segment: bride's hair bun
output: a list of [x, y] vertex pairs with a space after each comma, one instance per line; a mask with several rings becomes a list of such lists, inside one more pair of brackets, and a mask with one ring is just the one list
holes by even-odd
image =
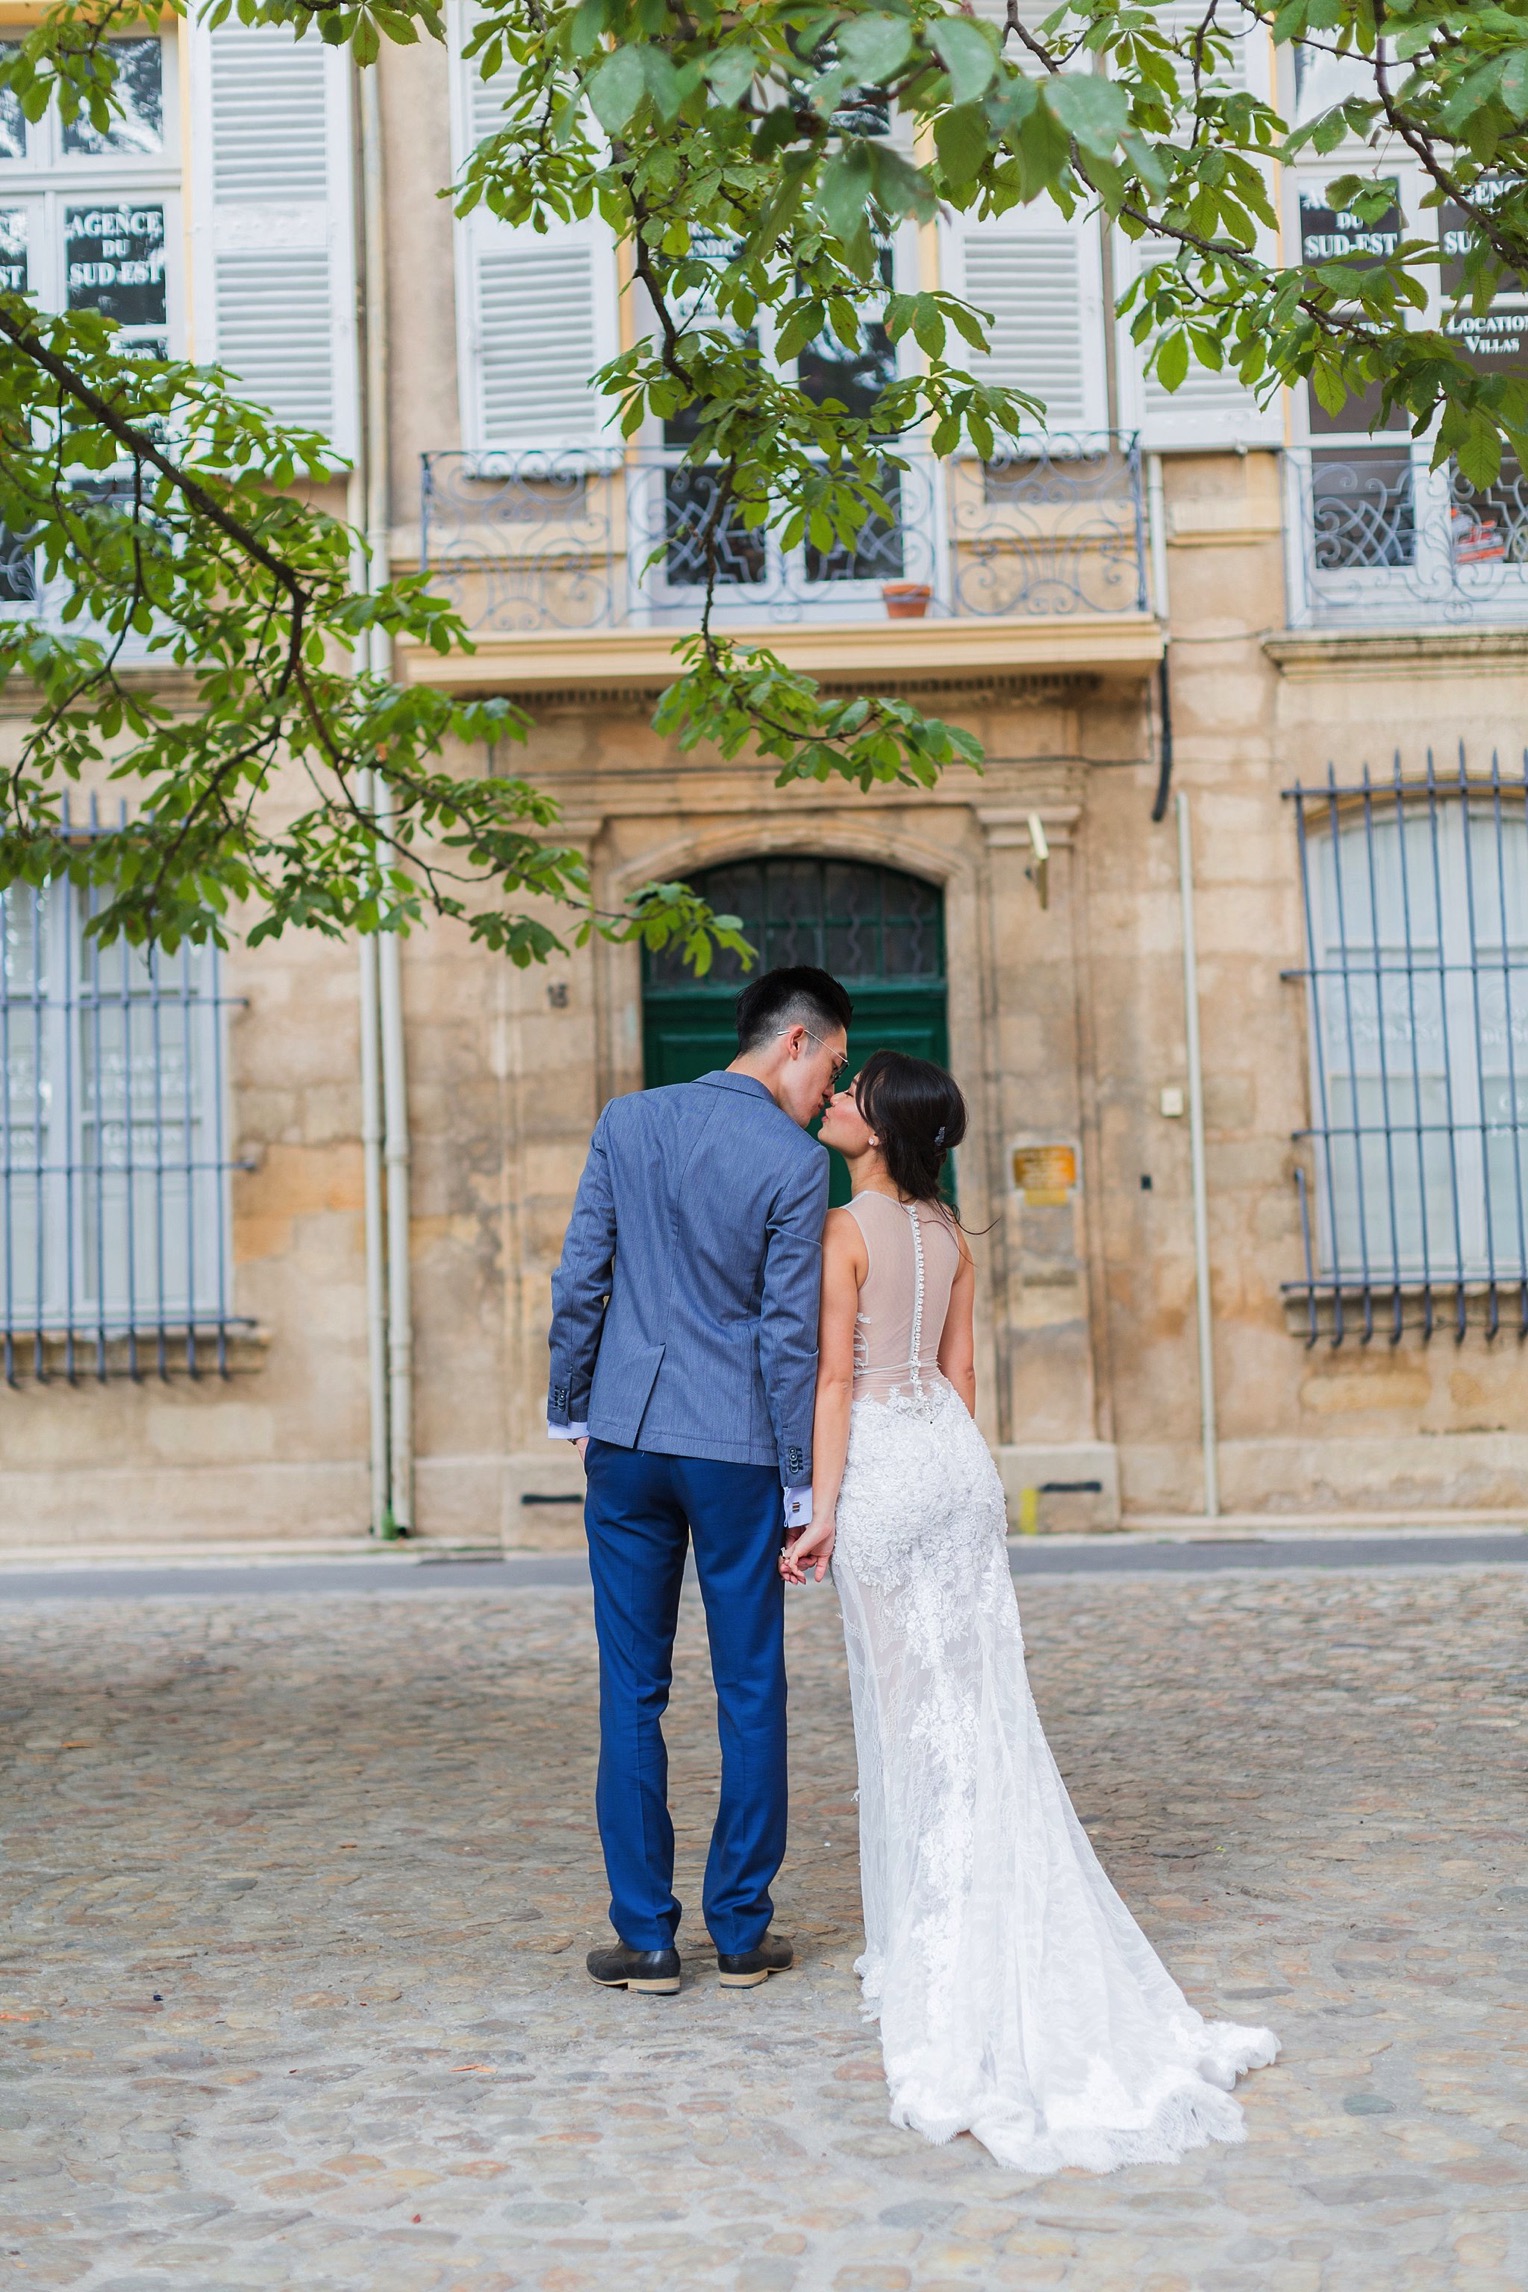
[[860, 1111], [878, 1137], [888, 1173], [900, 1194], [915, 1200], [937, 1200], [947, 1153], [962, 1141], [968, 1123], [965, 1102], [952, 1076], [940, 1066], [896, 1051], [884, 1050], [872, 1053], [853, 1084]]

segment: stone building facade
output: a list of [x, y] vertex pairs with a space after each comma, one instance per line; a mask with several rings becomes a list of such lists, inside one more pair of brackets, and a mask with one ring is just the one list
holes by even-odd
[[[240, 29], [161, 38], [134, 147], [77, 153], [24, 133], [0, 168], [46, 298], [75, 299], [85, 198], [127, 218], [113, 242], [160, 281], [138, 320], [361, 453], [384, 328], [387, 523], [395, 563], [429, 562], [474, 627], [475, 648], [442, 662], [402, 653], [396, 671], [517, 698], [535, 719], [526, 748], [461, 762], [524, 772], [557, 797], [607, 907], [648, 878], [699, 880], [739, 908], [768, 956], [829, 960], [860, 1002], [856, 1056], [889, 1039], [947, 1057], [973, 1108], [956, 1184], [979, 1259], [979, 1409], [1022, 1526], [1121, 1526], [1200, 1514], [1207, 1494], [1193, 1111], [1203, 1105], [1202, 1208], [1219, 1505], [1228, 1517], [1521, 1517], [1528, 1509], [1523, 1360], [1528, 1094], [1528, 827], [1521, 748], [1528, 680], [1528, 498], [1515, 471], [1482, 497], [1406, 441], [1342, 431], [1203, 375], [1167, 399], [1105, 316], [1126, 256], [1093, 225], [1043, 217], [910, 234], [893, 252], [905, 275], [959, 282], [995, 313], [995, 371], [1045, 390], [1052, 431], [989, 469], [908, 455], [895, 524], [851, 560], [740, 558], [724, 614], [839, 690], [898, 690], [978, 733], [988, 764], [929, 790], [775, 787], [768, 768], [675, 750], [649, 723], [696, 595], [683, 552], [696, 497], [669, 439], [611, 448], [585, 389], [589, 367], [641, 323], [615, 248], [590, 225], [543, 242], [453, 218], [437, 194], [492, 111], [455, 50], [386, 50], [365, 103], [336, 57]], [[0, 1390], [0, 1550], [299, 1542], [359, 1537], [382, 1506], [372, 1468], [381, 1303], [368, 1273], [364, 1011], [357, 951], [301, 937], [182, 969], [91, 965], [71, 913], [23, 909], [6, 910], [7, 1389]], [[605, 1098], [724, 1058], [728, 994], [604, 942], [522, 973], [435, 925], [402, 946], [393, 1194], [408, 1231], [407, 1349], [394, 1348], [392, 1509], [427, 1539], [546, 1544], [576, 1534], [576, 1459], [543, 1434], [548, 1287], [591, 1126]], [[1187, 804], [1200, 1064], [1190, 1064], [1178, 799]], [[1320, 184], [1286, 180], [1290, 229], [1340, 233]], [[244, 122], [254, 87], [273, 145], [252, 168]], [[891, 617], [895, 581], [927, 592]]]

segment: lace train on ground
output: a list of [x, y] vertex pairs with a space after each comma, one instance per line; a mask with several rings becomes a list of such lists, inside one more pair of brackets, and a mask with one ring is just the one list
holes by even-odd
[[855, 1401], [834, 1564], [846, 1629], [858, 1749], [866, 1951], [859, 1964], [867, 2013], [879, 2014], [893, 2120], [940, 2142], [968, 2129], [1006, 2166], [1033, 2172], [1169, 2161], [1212, 2140], [1243, 2140], [1242, 2111], [1230, 2092], [1239, 2073], [1273, 2061], [1278, 2042], [1269, 2030], [1206, 2021], [1188, 2005], [1108, 1880], [1073, 1810], [1030, 1695], [1006, 1546], [1003, 1495], [989, 1451], [954, 1390], [926, 1369], [910, 1391]]

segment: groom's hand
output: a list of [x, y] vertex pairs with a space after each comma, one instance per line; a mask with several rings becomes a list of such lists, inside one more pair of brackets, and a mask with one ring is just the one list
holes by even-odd
[[823, 1580], [833, 1551], [836, 1534], [836, 1522], [831, 1515], [826, 1519], [814, 1522], [793, 1539], [788, 1540], [780, 1556], [779, 1566], [783, 1580], [788, 1584], [804, 1584], [810, 1570], [818, 1583]]
[[574, 1443], [581, 1462], [586, 1462], [586, 1455], [589, 1442], [588, 1436], [584, 1436]]

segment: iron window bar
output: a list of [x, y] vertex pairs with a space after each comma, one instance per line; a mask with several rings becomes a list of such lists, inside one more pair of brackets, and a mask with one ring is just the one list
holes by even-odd
[[1295, 1169], [1305, 1277], [1282, 1285], [1287, 1300], [1303, 1309], [1307, 1347], [1326, 1329], [1336, 1346], [1353, 1330], [1366, 1345], [1381, 1325], [1395, 1345], [1410, 1321], [1427, 1339], [1442, 1324], [1461, 1342], [1474, 1318], [1493, 1339], [1508, 1318], [1528, 1338], [1528, 752], [1520, 774], [1505, 775], [1494, 753], [1488, 774], [1471, 774], [1462, 747], [1456, 771], [1404, 775], [1398, 754], [1389, 779], [1340, 783], [1330, 765], [1324, 782], [1283, 791], [1294, 806], [1308, 962], [1285, 976], [1303, 982], [1309, 1005], [1312, 1123], [1293, 1134], [1312, 1167]]
[[[0, 895], [0, 1336], [6, 1382], [50, 1381], [57, 1364], [72, 1385], [89, 1362], [100, 1383], [120, 1372], [139, 1382], [149, 1362], [157, 1376], [230, 1374], [230, 1342], [254, 1324], [230, 1308], [231, 1159], [226, 1136], [225, 1013], [244, 999], [224, 993], [217, 948], [104, 947], [85, 928], [102, 907], [99, 887], [77, 888], [61, 873], [39, 889], [14, 884]], [[64, 805], [59, 832], [66, 841], [103, 833], [95, 796], [82, 820]]]
[[[1147, 603], [1146, 521], [1139, 435], [1119, 430], [1046, 433], [1004, 442], [985, 463], [964, 455], [939, 461], [914, 441], [898, 445], [885, 493], [890, 519], [871, 518], [854, 544], [802, 545], [783, 553], [764, 531], [724, 518], [717, 541], [720, 564], [716, 604], [740, 624], [878, 619], [889, 604], [884, 587], [908, 581], [925, 592], [916, 617], [1065, 617], [1145, 611]], [[686, 462], [682, 447], [606, 445], [430, 451], [421, 455], [420, 566], [450, 596], [473, 633], [516, 635], [551, 629], [690, 626], [697, 617], [705, 570], [699, 536], [714, 495], [715, 469]]]

